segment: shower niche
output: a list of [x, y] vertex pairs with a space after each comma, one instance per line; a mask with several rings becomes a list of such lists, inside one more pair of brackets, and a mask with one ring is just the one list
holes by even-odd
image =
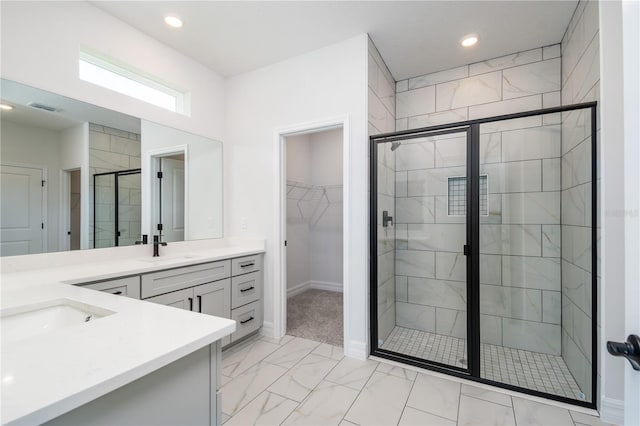
[[594, 408], [596, 385], [595, 317], [596, 297], [596, 235], [595, 102], [500, 116], [374, 136], [370, 137], [371, 203], [371, 353], [377, 356], [547, 398]]

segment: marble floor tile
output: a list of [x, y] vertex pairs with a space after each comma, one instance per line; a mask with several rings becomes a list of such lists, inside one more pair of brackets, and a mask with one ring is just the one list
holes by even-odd
[[347, 386], [358, 391], [362, 389], [377, 366], [378, 362], [370, 360], [363, 361], [345, 357], [339, 363], [326, 377], [325, 380], [338, 384]]
[[390, 374], [402, 378], [409, 380], [414, 380], [418, 373], [415, 371], [407, 369], [384, 362], [380, 362], [376, 370], [377, 371], [383, 373]]
[[260, 336], [260, 340], [276, 344], [281, 346], [285, 344], [294, 339], [294, 336], [288, 335], [286, 335], [281, 338], [278, 339], [265, 336]]
[[231, 381], [221, 388], [222, 396], [222, 412], [228, 415], [232, 416], [239, 412], [241, 409], [279, 378], [286, 373], [287, 369], [279, 366], [263, 362], [255, 365], [240, 375], [232, 379]]
[[287, 368], [291, 368], [315, 349], [319, 344], [319, 342], [296, 337], [281, 347], [263, 360], [266, 362]]
[[256, 340], [249, 345], [237, 350], [230, 349], [230, 352], [225, 351], [222, 362], [222, 375], [232, 377], [236, 377], [280, 348], [278, 345], [259, 340]]
[[462, 384], [462, 388], [461, 393], [468, 396], [494, 403], [510, 407], [512, 407], [512, 400], [509, 395], [466, 384]]
[[314, 389], [333, 368], [337, 365], [338, 361], [314, 354], [310, 354], [303, 359], [273, 384], [269, 388], [268, 390], [284, 397], [300, 402]]
[[311, 352], [314, 354], [334, 359], [340, 361], [344, 356], [343, 348], [338, 346], [334, 346], [326, 343], [322, 343]]
[[577, 424], [582, 424], [592, 426], [604, 426], [609, 424], [602, 421], [599, 417], [586, 414], [574, 411], [570, 411], [570, 414], [573, 420]]
[[536, 425], [543, 426], [572, 426], [573, 422], [572, 418], [567, 409], [565, 409], [515, 397], [513, 399], [513, 406], [515, 413], [516, 421], [519, 426], [532, 426]]
[[225, 423], [230, 426], [261, 425], [280, 425], [292, 411], [298, 406], [298, 402], [290, 400], [278, 395], [268, 392], [263, 392]]
[[345, 386], [325, 381], [322, 381], [310, 394], [289, 416], [283, 423], [285, 425], [338, 425], [358, 395], [358, 391]]
[[360, 426], [356, 424], [348, 421], [346, 420], [342, 420], [339, 425], [340, 426]]
[[455, 426], [456, 422], [406, 406], [399, 423], [397, 423], [401, 426]]
[[408, 396], [411, 390], [413, 384], [412, 380], [405, 379], [397, 376], [375, 371], [344, 418], [357, 424], [366, 425], [380, 424], [385, 425], [393, 425], [397, 424], [402, 414]]
[[225, 424], [231, 417], [223, 413], [221, 413], [221, 420], [222, 424]]
[[407, 402], [407, 406], [455, 421], [457, 420], [460, 395], [460, 383], [437, 377], [425, 374], [418, 374], [415, 381], [412, 391]]
[[221, 379], [220, 386], [224, 386], [226, 384], [230, 381], [232, 380], [232, 378], [224, 375], [221, 375]]
[[482, 400], [466, 396], [461, 394], [460, 401], [460, 409], [459, 413], [458, 426], [471, 425], [511, 425], [515, 426], [516, 424], [512, 408]]

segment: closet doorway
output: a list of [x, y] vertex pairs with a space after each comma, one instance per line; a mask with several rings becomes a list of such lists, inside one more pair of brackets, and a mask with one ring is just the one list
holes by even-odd
[[285, 234], [286, 238], [284, 275], [286, 284], [285, 304], [286, 310], [286, 334], [330, 344], [336, 346], [343, 346], [343, 181], [343, 128], [339, 127], [284, 136], [286, 197], [285, 202]]

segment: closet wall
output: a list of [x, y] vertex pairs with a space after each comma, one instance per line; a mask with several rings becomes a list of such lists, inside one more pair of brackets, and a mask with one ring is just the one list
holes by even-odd
[[343, 256], [342, 203], [342, 128], [286, 138], [287, 156], [287, 288], [289, 297], [311, 288], [317, 288], [335, 291], [342, 291], [342, 260]]

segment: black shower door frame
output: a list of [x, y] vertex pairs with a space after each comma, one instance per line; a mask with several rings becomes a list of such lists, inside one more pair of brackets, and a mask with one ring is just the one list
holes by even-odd
[[[370, 317], [370, 355], [463, 378], [482, 383], [587, 408], [596, 409], [597, 391], [597, 330], [596, 326], [597, 312], [597, 180], [597, 101], [564, 106], [548, 108], [408, 130], [393, 132], [370, 136], [369, 157], [370, 165], [370, 215], [369, 219], [370, 229], [369, 241], [370, 251], [370, 301], [369, 305]], [[569, 111], [589, 109], [591, 125], [591, 190], [592, 202], [591, 206], [592, 222], [591, 226], [592, 268], [591, 296], [592, 300], [592, 394], [591, 402], [582, 401], [482, 378], [480, 372], [481, 353], [480, 328], [480, 131], [481, 124]], [[377, 275], [377, 178], [378, 144], [452, 133], [463, 133], [467, 133], [467, 194], [466, 241], [464, 252], [467, 258], [467, 357], [468, 363], [466, 369], [403, 354], [380, 348], [378, 344]]]
[[99, 173], [93, 175], [93, 244], [95, 249], [96, 237], [96, 177], [114, 175], [114, 219], [115, 223], [114, 228], [114, 235], [115, 247], [119, 247], [119, 239], [120, 235], [119, 228], [119, 186], [118, 181], [120, 176], [124, 176], [137, 174], [141, 174], [141, 168], [136, 169], [131, 169], [118, 171]]

